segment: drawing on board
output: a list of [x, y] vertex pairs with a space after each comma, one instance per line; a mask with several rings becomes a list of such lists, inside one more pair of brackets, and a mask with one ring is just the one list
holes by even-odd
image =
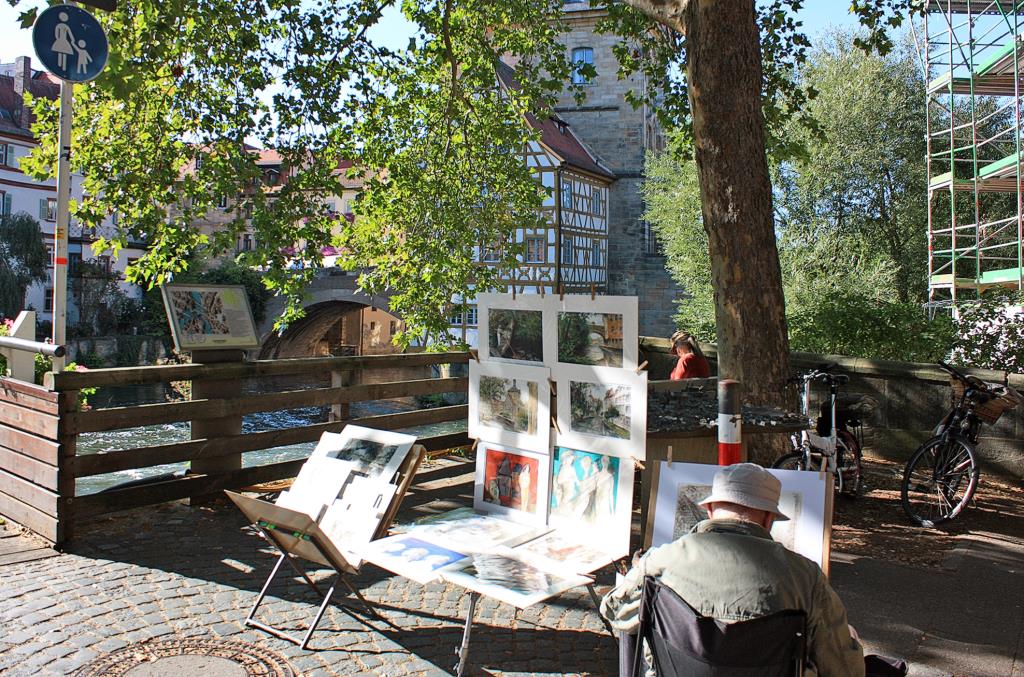
[[525, 561], [535, 563], [547, 570], [561, 570], [579, 574], [587, 574], [609, 563], [613, 558], [608, 553], [568, 538], [566, 534], [557, 530], [541, 537], [515, 547], [512, 551]]
[[638, 301], [636, 297], [571, 295], [551, 298], [545, 318], [544, 339], [547, 362], [550, 366], [567, 365], [597, 366], [636, 370], [638, 354]]
[[711, 494], [711, 485], [695, 484], [679, 484], [672, 536], [672, 541], [690, 532], [696, 524], [708, 518], [707, 510], [698, 503]]
[[474, 508], [481, 511], [502, 513], [510, 519], [539, 523], [546, 519], [549, 459], [544, 455], [492, 444], [486, 443], [478, 447], [476, 480], [474, 491]]
[[552, 484], [550, 492], [550, 521], [552, 525], [572, 532], [577, 538], [615, 555], [624, 554], [628, 549], [634, 473], [632, 461], [618, 457], [564, 447], [556, 447], [552, 459]]
[[486, 293], [477, 295], [479, 325], [479, 347], [481, 360], [539, 365], [543, 364], [545, 352], [544, 330], [545, 306], [543, 299], [533, 295], [522, 295], [514, 300], [510, 295]]
[[324, 433], [311, 456], [343, 460], [353, 464], [357, 472], [361, 472], [369, 477], [390, 480], [409, 452], [415, 441], [415, 436], [349, 425], [344, 428], [341, 433]]
[[558, 312], [558, 362], [621, 368], [623, 364], [623, 318], [622, 313]]
[[588, 583], [591, 579], [584, 576], [556, 574], [542, 570], [516, 557], [510, 551], [474, 554], [470, 563], [444, 572], [441, 577], [461, 586], [522, 608], [538, 603], [571, 588]]
[[400, 534], [372, 542], [364, 550], [364, 558], [384, 568], [421, 583], [425, 583], [437, 577], [439, 570], [465, 559], [467, 555], [406, 534]]
[[557, 421], [556, 444], [626, 457], [644, 458], [646, 442], [646, 372], [639, 374], [629, 370], [604, 367], [587, 367], [576, 365], [563, 365], [557, 370], [558, 380]]
[[441, 545], [456, 551], [469, 552], [476, 552], [493, 548], [500, 545], [512, 545], [534, 538], [547, 532], [548, 529], [511, 521], [492, 514], [480, 514], [469, 508], [460, 508], [422, 520], [410, 529], [409, 534]]
[[470, 362], [469, 433], [472, 437], [543, 453], [548, 452], [550, 435], [549, 413], [550, 391], [548, 368], [518, 365], [477, 362]]

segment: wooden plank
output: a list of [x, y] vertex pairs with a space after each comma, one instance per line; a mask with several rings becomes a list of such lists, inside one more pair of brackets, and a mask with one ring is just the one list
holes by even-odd
[[56, 550], [46, 547], [38, 547], [31, 550], [0, 556], [0, 566], [29, 562], [56, 556], [59, 554]]
[[5, 494], [55, 517], [57, 516], [58, 495], [54, 492], [19, 477], [6, 471], [0, 470], [0, 492]]
[[58, 486], [58, 469], [54, 466], [49, 465], [27, 456], [5, 448], [0, 448], [0, 469], [48, 489], [56, 490]]
[[263, 360], [240, 363], [171, 365], [106, 369], [95, 369], [85, 372], [71, 372], [49, 373], [44, 379], [46, 388], [55, 391], [77, 390], [82, 388], [121, 385], [138, 385], [197, 379], [240, 379], [258, 377], [309, 374], [326, 374], [333, 370], [343, 370], [422, 366], [468, 362], [468, 352], [459, 352], [304, 358], [277, 360]]
[[361, 402], [391, 398], [464, 391], [468, 388], [468, 377], [425, 379], [341, 387], [289, 391], [225, 399], [202, 399], [185, 402], [154, 404], [71, 413], [63, 423], [63, 431], [69, 433], [95, 432], [140, 426], [199, 420], [311, 406], [326, 406], [342, 402]]
[[45, 389], [37, 385], [8, 378], [0, 378], [0, 402], [11, 402], [23, 406], [56, 415], [57, 411], [57, 393]]
[[47, 439], [19, 430], [2, 425], [0, 425], [0, 446], [23, 454], [52, 465], [56, 466], [59, 445], [56, 441]]
[[[300, 459], [246, 468], [230, 472], [207, 475], [192, 475], [157, 483], [77, 497], [68, 501], [72, 525], [78, 525], [97, 515], [196, 496], [208, 495], [228, 489], [262, 483], [296, 476], [306, 459]], [[457, 446], [468, 443], [469, 439], [465, 432], [417, 440], [428, 450], [440, 448], [444, 445]]]
[[53, 543], [58, 542], [58, 523], [57, 519], [40, 511], [5, 494], [0, 493], [0, 514], [27, 528], [40, 536]]
[[373, 416], [347, 420], [207, 439], [200, 439], [153, 446], [76, 456], [69, 460], [68, 469], [76, 477], [80, 477], [191, 460], [200, 457], [208, 458], [226, 454], [267, 449], [318, 440], [324, 432], [339, 432], [349, 424], [390, 430], [438, 422], [466, 419], [468, 405], [456, 405], [447, 407]]
[[3, 403], [0, 407], [0, 424], [6, 425], [50, 439], [57, 439], [58, 417], [11, 403]]

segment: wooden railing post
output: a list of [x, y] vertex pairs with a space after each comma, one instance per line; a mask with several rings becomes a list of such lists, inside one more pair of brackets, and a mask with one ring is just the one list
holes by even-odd
[[58, 393], [58, 414], [57, 487], [58, 498], [57, 507], [57, 538], [55, 544], [58, 548], [73, 539], [75, 526], [74, 505], [76, 490], [76, 477], [72, 466], [77, 452], [77, 443], [78, 435], [69, 424], [72, 415], [79, 410], [78, 390], [70, 390]]
[[[191, 421], [191, 439], [210, 439], [231, 435], [239, 435], [242, 431], [242, 415], [230, 415], [223, 417]], [[193, 379], [192, 384], [191, 396], [193, 400], [237, 397], [241, 395], [239, 379]], [[190, 464], [190, 470], [199, 474], [206, 474], [224, 472], [242, 469], [242, 456], [241, 452], [209, 458], [196, 457]], [[240, 350], [225, 349], [195, 350], [192, 355], [192, 362], [198, 364], [217, 364], [244, 361], [244, 352]], [[208, 501], [212, 496], [191, 496], [190, 504], [200, 504]]]
[[[338, 370], [336, 369], [331, 371], [331, 388], [338, 388], [353, 385], [354, 379], [354, 374], [352, 370]], [[350, 403], [346, 402], [331, 405], [328, 420], [332, 422], [344, 421], [350, 419]]]

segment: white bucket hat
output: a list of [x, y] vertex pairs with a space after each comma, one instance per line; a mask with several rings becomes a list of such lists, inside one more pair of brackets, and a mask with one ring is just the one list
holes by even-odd
[[779, 511], [778, 502], [781, 495], [781, 482], [772, 474], [760, 466], [752, 463], [740, 463], [724, 467], [714, 475], [711, 495], [699, 502], [702, 507], [710, 503], [725, 502], [774, 513], [778, 521], [789, 520], [788, 516]]

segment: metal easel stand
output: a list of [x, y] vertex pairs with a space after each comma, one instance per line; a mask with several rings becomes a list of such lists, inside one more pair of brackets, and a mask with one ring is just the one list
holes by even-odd
[[[481, 595], [473, 591], [469, 591], [469, 607], [466, 617], [461, 645], [455, 650], [459, 660], [455, 668], [456, 677], [462, 677], [467, 663], [473, 620], [477, 603]], [[600, 599], [595, 591], [592, 583], [585, 585], [592, 601], [598, 611], [604, 625], [613, 638], [617, 637], [609, 621], [600, 615]]]
[[[315, 538], [306, 537], [316, 548], [329, 564], [336, 578], [325, 594], [320, 589], [296, 562], [298, 558], [283, 549], [267, 530], [273, 529], [273, 525], [258, 523], [257, 525], [269, 543], [273, 545], [281, 553], [272, 571], [263, 586], [254, 605], [245, 620], [245, 625], [257, 628], [275, 636], [298, 645], [302, 650], [306, 649], [315, 630], [322, 618], [340, 581], [353, 593], [367, 612], [375, 618], [381, 619], [380, 615], [373, 609], [359, 591], [350, 584], [341, 569], [336, 565], [331, 557]], [[314, 619], [301, 639], [295, 637], [266, 623], [256, 620], [255, 616], [271, 585], [286, 560], [294, 571], [323, 599]], [[362, 621], [346, 603], [340, 601], [339, 606], [356, 619]]]

